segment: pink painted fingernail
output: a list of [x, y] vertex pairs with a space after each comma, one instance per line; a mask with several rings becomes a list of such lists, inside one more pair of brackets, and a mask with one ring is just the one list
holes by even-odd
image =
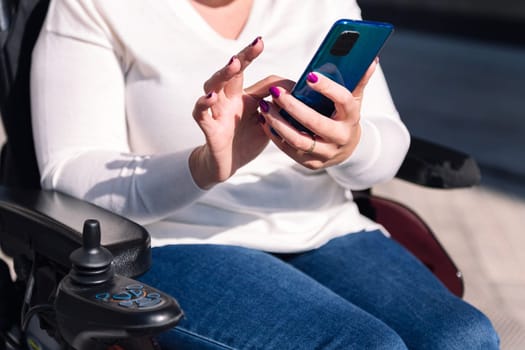
[[264, 100], [260, 100], [259, 102], [259, 106], [264, 113], [268, 113], [270, 108], [269, 104]]
[[261, 38], [261, 36], [258, 36], [251, 44], [251, 46], [255, 46]]
[[308, 73], [307, 77], [307, 81], [311, 83], [317, 83], [319, 79], [317, 75], [315, 73], [311, 72], [309, 73]]
[[207, 94], [206, 97], [208, 99], [212, 97], [213, 96], [213, 92], [211, 92]]
[[280, 91], [277, 87], [273, 86], [269, 88], [269, 91], [273, 98], [278, 98], [280, 95]]
[[237, 57], [236, 55], [235, 55], [231, 57], [227, 65], [231, 65], [233, 62]]

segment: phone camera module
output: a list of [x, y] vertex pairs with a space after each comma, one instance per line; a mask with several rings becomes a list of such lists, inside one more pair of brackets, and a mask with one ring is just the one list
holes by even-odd
[[359, 33], [354, 31], [343, 31], [338, 37], [331, 49], [330, 53], [335, 56], [344, 56], [348, 54], [356, 42], [359, 36]]

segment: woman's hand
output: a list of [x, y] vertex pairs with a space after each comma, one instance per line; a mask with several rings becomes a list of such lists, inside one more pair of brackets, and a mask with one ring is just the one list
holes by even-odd
[[[378, 63], [378, 58], [370, 66], [361, 80], [352, 93], [343, 86], [318, 73], [310, 73], [307, 80], [310, 87], [333, 101], [336, 109], [330, 119], [325, 117], [295, 98], [283, 86], [271, 86], [270, 92], [273, 98], [273, 103], [261, 100], [259, 104], [261, 113], [265, 119], [264, 129], [267, 136], [284, 152], [296, 161], [306, 167], [312, 169], [319, 169], [338, 164], [344, 161], [352, 154], [360, 139], [361, 133], [360, 123], [363, 92]], [[285, 109], [294, 119], [313, 132], [314, 136], [298, 131], [278, 113], [281, 108]]]
[[243, 73], [246, 68], [263, 50], [263, 42], [261, 38], [257, 38], [248, 46], [231, 58], [228, 64], [214, 74], [204, 85], [205, 95], [198, 99], [194, 107], [193, 116], [205, 135], [206, 144], [196, 148], [192, 153], [189, 160], [190, 170], [197, 185], [204, 189], [210, 188], [215, 184], [226, 180], [233, 175], [235, 171], [252, 160], [261, 153], [268, 143], [269, 139], [259, 125], [260, 118], [257, 109], [259, 100], [267, 96], [269, 87], [277, 83], [277, 78], [268, 78], [245, 90], [243, 88]]

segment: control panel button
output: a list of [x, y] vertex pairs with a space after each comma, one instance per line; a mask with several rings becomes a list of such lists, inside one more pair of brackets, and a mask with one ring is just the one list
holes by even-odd
[[131, 294], [127, 292], [122, 292], [124, 293], [113, 294], [112, 297], [113, 300], [128, 300], [132, 299], [132, 295]]
[[140, 284], [133, 284], [120, 288], [116, 288], [109, 292], [103, 292], [95, 294], [95, 299], [102, 302], [129, 309], [133, 309], [140, 310], [160, 306], [164, 301], [159, 292], [149, 292], [147, 288]]
[[106, 301], [110, 298], [110, 294], [106, 292], [102, 293], [99, 293], [95, 295], [95, 299], [100, 300]]
[[132, 308], [134, 306], [135, 302], [134, 300], [129, 300], [131, 301], [125, 301], [118, 303], [118, 305], [126, 308]]
[[152, 307], [157, 305], [161, 303], [162, 299], [160, 298], [153, 298], [151, 299], [148, 297], [144, 298], [143, 298], [136, 300], [136, 302], [138, 306], [138, 308], [142, 309]]

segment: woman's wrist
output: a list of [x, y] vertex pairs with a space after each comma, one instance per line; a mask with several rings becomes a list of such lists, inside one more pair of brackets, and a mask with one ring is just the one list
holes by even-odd
[[189, 166], [191, 174], [195, 183], [202, 189], [207, 190], [219, 182], [213, 179], [213, 173], [210, 168], [208, 159], [207, 154], [207, 148], [205, 144], [201, 146], [197, 147], [191, 152], [189, 159]]

